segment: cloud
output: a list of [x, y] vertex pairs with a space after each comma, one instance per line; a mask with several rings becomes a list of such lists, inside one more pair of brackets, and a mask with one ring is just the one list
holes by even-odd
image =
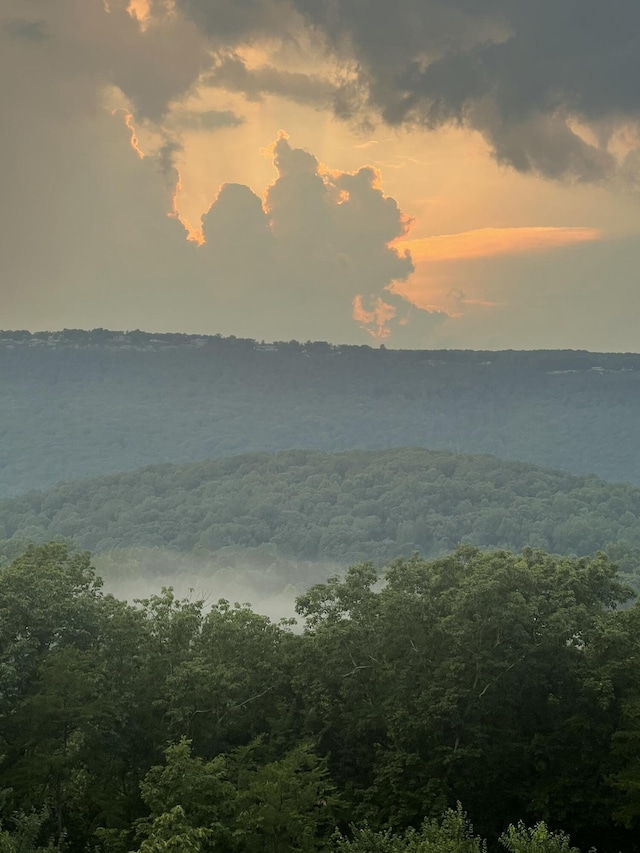
[[384, 339], [389, 337], [391, 333], [388, 323], [396, 317], [397, 311], [394, 306], [384, 301], [381, 296], [376, 298], [368, 311], [364, 306], [361, 295], [357, 295], [353, 301], [353, 319], [357, 321], [372, 337], [379, 339]]
[[236, 55], [222, 57], [213, 70], [203, 80], [204, 84], [211, 87], [220, 88], [230, 92], [240, 92], [250, 101], [262, 101], [265, 95], [274, 95], [287, 98], [296, 103], [330, 109], [337, 95], [338, 89], [334, 83], [320, 75], [295, 72], [279, 69], [271, 65], [261, 65], [250, 69], [243, 59]]
[[213, 286], [226, 294], [227, 298], [232, 298], [236, 309], [248, 313], [255, 299], [262, 300], [266, 294], [269, 302], [273, 301], [278, 282], [275, 274], [274, 261], [275, 241], [260, 199], [248, 186], [240, 184], [224, 184], [214, 202], [202, 219], [203, 246], [199, 253], [206, 268], [205, 275], [211, 277]]
[[[2, 28], [12, 42], [29, 42], [37, 55], [37, 65], [76, 81], [78, 91], [68, 88], [71, 100], [91, 91], [96, 99], [104, 86], [115, 85], [128, 97], [134, 115], [162, 125], [170, 107], [205, 86], [241, 93], [254, 102], [270, 94], [322, 109], [332, 109], [337, 116], [354, 121], [435, 128], [454, 123], [480, 131], [498, 162], [522, 171], [561, 181], [606, 182], [626, 177], [625, 152], [611, 149], [614, 132], [624, 124], [640, 124], [640, 91], [635, 81], [640, 78], [640, 6], [636, 0], [584, 0], [579, 5], [573, 0], [476, 0], [414, 0], [318, 3], [314, 0], [135, 0], [64, 0], [44, 5], [9, 0]], [[280, 68], [275, 44], [295, 46], [302, 57], [306, 43], [313, 45], [314, 59], [333, 57], [332, 72], [315, 73], [308, 55], [305, 70]], [[192, 110], [182, 120], [209, 130], [236, 125], [233, 111], [204, 111], [200, 119]], [[252, 64], [241, 52], [252, 49]], [[274, 61], [255, 60], [270, 55]]]
[[293, 10], [290, 4], [272, 0], [201, 0], [175, 0], [176, 9], [191, 17], [208, 36], [213, 44], [228, 47], [245, 41], [268, 37], [280, 37], [291, 30]]
[[[378, 171], [366, 165], [354, 173], [327, 170], [310, 152], [292, 146], [283, 132], [270, 148], [277, 177], [266, 190], [263, 202], [249, 187], [239, 184], [225, 184], [201, 223], [205, 242], [198, 252], [215, 281], [222, 283], [227, 307], [235, 315], [252, 313], [274, 337], [312, 339], [326, 337], [326, 329], [332, 328], [342, 342], [353, 338], [353, 320], [368, 334], [377, 338], [408, 339], [408, 335], [425, 334], [428, 324], [439, 319], [410, 305], [406, 300], [389, 290], [395, 282], [404, 281], [414, 269], [411, 256], [392, 247], [392, 241], [406, 234], [409, 223], [394, 199], [383, 194]], [[424, 327], [414, 318], [419, 313]]]
[[[301, 0], [4, 0], [0, 17], [0, 157], [4, 166], [0, 237], [4, 276], [0, 294], [3, 322], [19, 325], [99, 325], [168, 327], [262, 336], [372, 340], [391, 333], [390, 345], [423, 346], [450, 324], [443, 311], [420, 311], [407, 300], [415, 263], [450, 261], [429, 267], [443, 280], [462, 257], [477, 263], [470, 271], [509, 266], [509, 283], [520, 281], [519, 265], [545, 265], [555, 246], [588, 252], [606, 242], [590, 229], [488, 229], [411, 242], [399, 203], [383, 191], [377, 169], [359, 164], [345, 128], [337, 145], [336, 124], [282, 102], [329, 110], [343, 119], [423, 129], [452, 123], [481, 133], [497, 161], [521, 172], [560, 180], [605, 183], [627, 192], [640, 187], [638, 4], [629, 0], [553, 0], [477, 0], [413, 0], [321, 3]], [[308, 122], [306, 141], [317, 131], [325, 151], [337, 150], [354, 172], [332, 171], [281, 136], [272, 148], [276, 179], [265, 189], [260, 165], [252, 189], [237, 164], [294, 114]], [[454, 277], [440, 288], [450, 301], [426, 300], [421, 304], [459, 307], [466, 315], [509, 301], [486, 284], [480, 291]], [[239, 183], [223, 185], [214, 201], [208, 177], [198, 187], [193, 162], [211, 163], [217, 182], [231, 176]], [[190, 226], [180, 213], [180, 202], [190, 211], [209, 209], [201, 225]], [[256, 137], [248, 131], [232, 138], [245, 113], [256, 120]], [[633, 305], [637, 281], [626, 278], [625, 304]], [[430, 165], [428, 155], [413, 148], [407, 162]], [[477, 205], [460, 228], [483, 224]], [[278, 97], [260, 108], [242, 103], [237, 93], [252, 101]], [[224, 132], [231, 143], [217, 147], [213, 132]], [[504, 222], [520, 201], [516, 198], [506, 212], [491, 219]], [[567, 214], [563, 221], [597, 221], [593, 212], [583, 220]], [[555, 283], [568, 277], [563, 265]], [[453, 294], [458, 283], [469, 296]]]
[[29, 41], [38, 42], [49, 38], [46, 27], [46, 22], [42, 20], [36, 20], [13, 19], [6, 21], [3, 28], [8, 35], [14, 38]]
[[[29, 91], [28, 107], [34, 112], [41, 101], [50, 100], [54, 106], [61, 102], [65, 113], [100, 108], [106, 87], [117, 86], [129, 100], [136, 115], [159, 121], [166, 113], [172, 101], [181, 99], [191, 90], [201, 74], [211, 63], [209, 41], [190, 19], [174, 14], [162, 3], [153, 3], [149, 25], [144, 27], [135, 15], [129, 13], [126, 0], [58, 0], [48, 3], [25, 3], [18, 0], [5, 0], [3, 7], [6, 18], [0, 17], [0, 36], [4, 33], [2, 65], [9, 69], [14, 93]], [[24, 50], [27, 41], [30, 49]]]
[[179, 179], [179, 173], [177, 167], [177, 159], [183, 150], [182, 144], [177, 139], [167, 138], [160, 147], [155, 158], [160, 171], [169, 187], [173, 188]]
[[525, 173], [541, 174], [548, 178], [560, 180], [569, 177], [579, 183], [611, 181], [620, 167], [614, 155], [604, 148], [585, 141], [578, 133], [571, 128], [568, 113], [554, 114], [537, 113], [513, 123], [501, 116], [493, 103], [486, 101], [477, 104], [469, 110], [470, 123], [482, 132], [492, 147], [495, 159], [502, 164], [514, 167], [519, 171]]
[[[578, 4], [571, 0], [509, 0], [479, 0], [473, 3], [450, 0], [400, 0], [396, 3], [374, 0], [364, 5], [342, 0], [329, 4], [306, 0], [293, 0], [295, 7], [316, 30], [322, 33], [336, 56], [358, 68], [357, 81], [342, 105], [342, 114], [354, 116], [363, 109], [393, 125], [414, 124], [434, 128], [453, 123], [475, 128], [485, 136], [498, 160], [524, 172], [530, 171], [550, 178], [586, 181], [609, 180], [616, 172], [616, 161], [608, 150], [603, 127], [640, 120], [640, 90], [635, 83], [640, 77], [640, 4], [635, 0], [585, 0]], [[600, 132], [597, 141], [585, 139], [571, 127], [573, 118]]]
[[[392, 241], [406, 235], [408, 221], [395, 200], [383, 192], [377, 170], [366, 166], [352, 173], [326, 170], [311, 153], [292, 146], [282, 134], [271, 147], [276, 177], [261, 197], [243, 183], [224, 185], [200, 223], [193, 226], [181, 215], [181, 169], [188, 154], [186, 130], [234, 127], [241, 121], [234, 109], [205, 107], [198, 115], [187, 101], [201, 75], [210, 70], [217, 41], [232, 55], [237, 41], [284, 33], [280, 1], [257, 15], [240, 3], [176, 3], [174, 12], [163, 2], [138, 3], [135, 8], [126, 0], [63, 0], [25, 5], [21, 0], [9, 0], [0, 23], [0, 105], [3, 130], [0, 155], [6, 167], [0, 221], [0, 245], [5, 276], [1, 294], [3, 322], [20, 326], [58, 326], [173, 327], [265, 337], [368, 340], [370, 335], [352, 319], [354, 298], [359, 297], [367, 311], [380, 300], [396, 311], [377, 325], [405, 337], [418, 330], [417, 314], [427, 326], [434, 319], [386, 289], [414, 270], [410, 256], [393, 248]], [[259, 67], [261, 86], [285, 87], [302, 99], [305, 80]], [[220, 25], [214, 32], [207, 22], [210, 10]]]
[[[558, 287], [558, 260], [553, 253], [539, 253], [525, 258], [507, 255], [490, 265], [481, 260], [469, 261], [470, 273], [463, 286], [464, 292], [457, 301], [453, 292], [443, 290], [442, 298], [428, 298], [428, 291], [434, 289], [427, 278], [424, 283], [424, 303], [441, 304], [453, 315], [434, 330], [430, 345], [434, 347], [488, 349], [583, 349], [608, 352], [639, 352], [640, 340], [636, 318], [640, 307], [640, 244], [635, 234], [627, 237], [566, 246], [561, 251], [562, 282]], [[482, 302], [494, 302], [494, 306], [484, 306]]]
[[[314, 0], [140, 0], [66, 0], [28, 5], [9, 0], [2, 27], [9, 41], [31, 43], [37, 66], [76, 82], [78, 91], [68, 88], [70, 100], [91, 92], [96, 100], [105, 86], [116, 85], [128, 98], [134, 115], [162, 125], [171, 107], [207, 85], [257, 101], [269, 95], [332, 111], [339, 117], [363, 124], [384, 121], [389, 125], [434, 128], [456, 123], [482, 133], [497, 161], [519, 171], [558, 180], [622, 183], [629, 172], [625, 159], [630, 150], [613, 150], [612, 137], [623, 124], [640, 124], [640, 91], [635, 81], [640, 78], [640, 6], [636, 0], [582, 0], [509, 0], [414, 0], [318, 3]], [[235, 112], [224, 110], [184, 113], [184, 127], [210, 129], [235, 126]], [[303, 59], [305, 43], [314, 47], [299, 70], [280, 67], [282, 52], [273, 47], [287, 45]], [[322, 58], [322, 74], [311, 69]]]
[[602, 235], [598, 229], [587, 227], [561, 227], [540, 226], [530, 227], [483, 228], [461, 233], [435, 236], [417, 239], [398, 241], [394, 244], [399, 251], [410, 251], [415, 262], [460, 260], [545, 251], [564, 246], [601, 239]]
[[[127, 312], [137, 315], [138, 325], [154, 324], [171, 315], [171, 289], [182, 276], [192, 276], [192, 254], [179, 224], [168, 218], [172, 191], [171, 153], [166, 148], [164, 160], [137, 140], [135, 111], [162, 116], [175, 93], [179, 97], [190, 88], [208, 51], [205, 39], [190, 20], [177, 21], [157, 11], [153, 25], [144, 31], [119, 0], [64, 0], [25, 3], [21, 0], [4, 0], [0, 17], [0, 152], [4, 175], [0, 221], [0, 253], [3, 259], [3, 280], [0, 290], [0, 308], [4, 324], [49, 328], [77, 325], [127, 325]], [[18, 38], [14, 28], [4, 26], [3, 13], [11, 22], [21, 18], [25, 24]], [[118, 80], [128, 93], [115, 95]], [[159, 171], [162, 163], [168, 171], [165, 183]], [[32, 37], [39, 30], [47, 33], [46, 40]], [[147, 321], [141, 315], [145, 306], [149, 313]]]
[[182, 130], [190, 130], [215, 131], [227, 128], [235, 128], [241, 126], [246, 121], [243, 117], [230, 110], [206, 110], [201, 112], [197, 112], [192, 110], [184, 110], [176, 113], [172, 118], [172, 124]]

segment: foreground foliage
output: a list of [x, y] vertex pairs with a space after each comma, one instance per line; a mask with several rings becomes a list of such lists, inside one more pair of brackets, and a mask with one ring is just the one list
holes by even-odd
[[0, 573], [0, 849], [1, 853], [179, 851], [387, 853], [479, 853], [485, 848], [511, 853], [574, 853], [571, 844], [603, 851], [638, 850], [640, 772], [640, 608], [617, 608], [629, 596], [607, 558], [555, 558], [538, 551], [484, 553], [467, 546], [431, 564], [415, 557], [392, 564], [381, 586], [371, 564], [356, 565], [344, 576], [311, 588], [298, 602], [303, 632], [223, 601], [205, 610], [202, 602], [176, 600], [170, 589], [132, 606], [103, 593], [88, 556], [52, 544], [29, 549]]

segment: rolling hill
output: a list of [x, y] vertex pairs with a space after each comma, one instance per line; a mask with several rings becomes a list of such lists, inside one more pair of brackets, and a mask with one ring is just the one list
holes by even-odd
[[624, 554], [623, 570], [633, 576], [640, 542], [640, 490], [624, 484], [610, 484], [592, 476], [580, 477], [523, 463], [502, 461], [495, 458], [416, 449], [395, 449], [380, 451], [354, 451], [334, 454], [300, 450], [269, 454], [253, 454], [179, 466], [151, 466], [135, 472], [68, 483], [49, 490], [0, 500], [0, 552], [11, 558], [29, 542], [41, 543], [53, 539], [70, 541], [97, 554], [121, 554], [123, 550], [142, 549], [151, 562], [166, 553], [204, 558], [238, 556], [289, 561], [289, 580], [295, 580], [296, 561], [331, 563], [338, 566], [370, 559], [380, 564], [415, 551], [431, 559], [449, 551], [462, 541], [489, 548], [519, 549], [528, 546], [557, 553], [583, 555], [606, 548], [615, 558]]

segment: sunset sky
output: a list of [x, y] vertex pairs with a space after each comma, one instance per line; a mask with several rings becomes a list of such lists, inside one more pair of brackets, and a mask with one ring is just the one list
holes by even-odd
[[0, 206], [0, 327], [37, 330], [84, 327], [233, 334], [267, 340], [316, 339], [397, 347], [640, 350], [640, 3], [636, 0], [138, 0], [3, 0], [0, 9], [0, 150], [4, 167]]

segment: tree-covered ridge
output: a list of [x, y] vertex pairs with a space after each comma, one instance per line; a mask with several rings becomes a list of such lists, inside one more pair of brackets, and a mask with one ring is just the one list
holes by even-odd
[[640, 606], [616, 609], [628, 596], [607, 558], [554, 558], [536, 551], [483, 553], [468, 546], [431, 564], [415, 557], [393, 563], [381, 585], [371, 564], [356, 565], [346, 575], [311, 588], [297, 601], [304, 631], [271, 622], [246, 607], [176, 600], [169, 589], [131, 606], [103, 593], [87, 555], [70, 554], [62, 545], [29, 549], [0, 573], [0, 848], [8, 853], [63, 850], [72, 853], [157, 853], [165, 850], [240, 853], [482, 853], [484, 836], [490, 849], [519, 853], [575, 853], [561, 827], [585, 853], [594, 845], [603, 853], [639, 851], [640, 807], [638, 799], [640, 672]]
[[398, 351], [321, 343], [263, 343], [233, 338], [73, 330], [18, 339], [22, 333], [0, 334], [0, 496], [53, 486], [60, 481], [123, 471], [161, 462], [179, 463], [256, 451], [270, 452], [300, 447], [329, 451], [413, 446], [461, 452], [486, 453], [640, 484], [640, 457], [634, 451], [640, 426], [640, 355], [573, 352]]
[[625, 557], [624, 568], [633, 574], [640, 541], [640, 489], [484, 456], [459, 455], [416, 448], [331, 454], [298, 450], [273, 455], [256, 454], [179, 466], [158, 466], [131, 473], [60, 485], [52, 490], [0, 501], [0, 552], [10, 557], [27, 543], [65, 538], [97, 553], [131, 547], [164, 548], [183, 553], [213, 554], [231, 546], [250, 548], [268, 545], [282, 556], [347, 563], [367, 559], [382, 562], [417, 551], [427, 557], [436, 557], [467, 541], [478, 546], [517, 549], [528, 545], [559, 553], [583, 555], [607, 548]]

